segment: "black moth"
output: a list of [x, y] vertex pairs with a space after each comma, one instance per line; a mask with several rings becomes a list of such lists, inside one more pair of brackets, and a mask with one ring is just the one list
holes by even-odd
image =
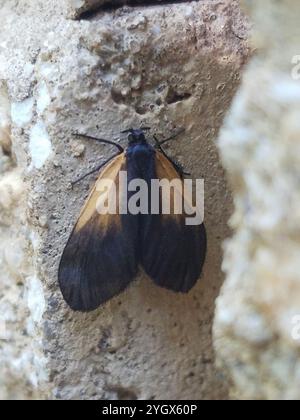
[[[140, 264], [151, 279], [159, 286], [178, 292], [187, 293], [195, 284], [200, 276], [206, 255], [206, 233], [204, 224], [193, 226], [185, 225], [185, 214], [178, 215], [152, 214], [114, 214], [100, 215], [95, 208], [99, 194], [96, 187], [96, 183], [82, 211], [65, 248], [60, 263], [58, 277], [61, 291], [65, 300], [73, 310], [87, 312], [95, 309], [124, 290], [136, 276]], [[106, 177], [117, 183], [119, 171], [127, 171], [128, 183], [134, 179], [144, 179], [150, 187], [151, 180], [164, 178], [171, 180], [176, 178], [182, 181], [184, 173], [181, 166], [168, 157], [161, 145], [175, 136], [160, 142], [155, 138], [156, 143], [154, 147], [147, 142], [143, 129], [125, 130], [128, 134], [128, 145], [125, 150], [117, 143], [85, 136], [104, 143], [113, 144], [118, 148], [118, 153], [98, 168], [102, 169], [98, 181]]]

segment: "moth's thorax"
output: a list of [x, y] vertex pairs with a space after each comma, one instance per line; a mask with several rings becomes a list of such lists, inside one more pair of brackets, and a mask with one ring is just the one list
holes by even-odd
[[126, 151], [127, 165], [128, 168], [135, 168], [140, 174], [141, 177], [144, 177], [144, 172], [153, 167], [153, 164], [155, 155], [155, 151], [153, 147], [146, 142], [144, 143], [138, 143], [129, 145]]

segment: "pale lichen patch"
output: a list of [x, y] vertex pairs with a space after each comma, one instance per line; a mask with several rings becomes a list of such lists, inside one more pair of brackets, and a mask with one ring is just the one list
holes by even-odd
[[13, 124], [14, 124], [18, 127], [23, 127], [29, 123], [31, 122], [33, 114], [34, 106], [34, 98], [28, 98], [21, 102], [16, 102], [12, 103], [11, 108], [11, 116]]
[[52, 152], [52, 147], [49, 135], [46, 127], [43, 121], [39, 120], [33, 127], [30, 133], [29, 150], [32, 163], [32, 168], [41, 169], [46, 162], [49, 158]]

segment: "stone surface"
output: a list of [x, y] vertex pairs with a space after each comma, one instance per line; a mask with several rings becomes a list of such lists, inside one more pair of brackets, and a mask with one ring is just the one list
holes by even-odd
[[[42, 395], [47, 376], [44, 364], [45, 359], [42, 351], [40, 323], [42, 314], [44, 309], [43, 304], [44, 300], [43, 293], [35, 279], [32, 264], [32, 243], [26, 219], [26, 201], [25, 186], [22, 180], [21, 170], [17, 166], [11, 150], [10, 111], [10, 105], [7, 90], [3, 82], [0, 89], [0, 238], [0, 354], [0, 399], [28, 399], [37, 398]], [[33, 303], [37, 303], [36, 307]]]
[[[27, 299], [13, 298], [28, 310], [29, 330], [36, 340], [24, 343], [19, 337], [15, 339], [15, 351], [26, 352], [29, 348], [40, 363], [34, 362], [31, 369], [37, 380], [32, 387], [31, 398], [41, 395], [61, 399], [124, 399], [129, 398], [176, 399], [227, 398], [227, 385], [215, 371], [211, 332], [215, 299], [222, 281], [221, 266], [221, 243], [228, 234], [227, 220], [231, 210], [231, 200], [214, 141], [238, 84], [241, 67], [249, 55], [247, 43], [247, 23], [236, 2], [224, 1], [210, 4], [199, 2], [133, 8], [127, 7], [91, 15], [89, 19], [75, 21], [67, 19], [70, 3], [62, 1], [24, 1], [4, 1], [1, 8], [0, 78], [6, 82], [11, 111], [5, 127], [11, 124], [13, 152], [26, 189], [22, 211], [26, 211], [25, 233], [32, 245], [25, 258], [30, 267], [30, 277], [21, 276], [28, 290]], [[57, 286], [57, 269], [61, 253], [82, 205], [96, 177], [91, 177], [72, 189], [69, 183], [88, 171], [113, 153], [110, 147], [74, 139], [74, 130], [115, 139], [123, 128], [149, 124], [161, 139], [183, 126], [187, 133], [169, 145], [168, 151], [191, 171], [194, 177], [206, 177], [206, 220], [209, 242], [208, 256], [203, 278], [188, 296], [177, 295], [157, 287], [141, 275], [126, 292], [91, 314], [72, 313], [64, 302]], [[14, 392], [28, 398], [28, 388], [16, 380]], [[43, 347], [46, 363], [40, 358], [39, 328], [43, 330]], [[7, 365], [11, 373], [15, 358], [8, 355]], [[10, 385], [5, 382], [1, 384], [4, 394]], [[24, 369], [23, 378], [27, 381], [29, 373]]]
[[300, 97], [299, 46], [300, 29], [298, 19], [300, 8], [299, 2], [290, 0], [274, 1], [257, 1], [244, 1], [255, 24], [254, 45], [259, 48], [244, 76], [243, 84], [236, 97], [219, 142], [223, 161], [228, 173], [234, 193], [235, 211], [230, 223], [236, 233], [226, 244], [224, 267], [227, 277], [221, 296], [218, 300], [215, 327], [215, 344], [220, 365], [226, 369], [234, 386], [233, 395], [238, 398], [261, 399], [300, 399], [300, 393], [300, 316], [299, 256], [300, 230], [299, 207], [300, 203], [299, 186]]

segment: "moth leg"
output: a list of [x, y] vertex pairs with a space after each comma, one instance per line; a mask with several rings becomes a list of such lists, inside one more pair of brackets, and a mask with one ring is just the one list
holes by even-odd
[[162, 144], [172, 139], [179, 134], [176, 134], [176, 135], [162, 141], [159, 141], [156, 136], [153, 136], [154, 139], [156, 144], [156, 148], [170, 161], [176, 170], [180, 175], [182, 177], [186, 175], [186, 176], [190, 176], [192, 174], [185, 172], [185, 171], [182, 165], [177, 161], [168, 155], [162, 147]]
[[87, 177], [98, 171], [109, 162], [116, 157], [122, 153], [117, 153], [108, 159], [100, 165], [86, 174], [76, 180], [72, 182], [71, 183], [72, 187], [76, 184], [80, 182]]
[[178, 131], [178, 132], [163, 140], [159, 141], [159, 144], [162, 145], [176, 138], [181, 134], [185, 132], [185, 130], [183, 127], [182, 129]]
[[98, 138], [88, 135], [80, 133], [73, 133], [73, 135], [80, 137], [82, 137], [91, 140], [97, 141], [97, 142], [111, 145], [116, 146], [114, 147], [118, 148], [119, 152], [122, 153], [124, 152], [124, 148], [116, 142], [100, 138]]

